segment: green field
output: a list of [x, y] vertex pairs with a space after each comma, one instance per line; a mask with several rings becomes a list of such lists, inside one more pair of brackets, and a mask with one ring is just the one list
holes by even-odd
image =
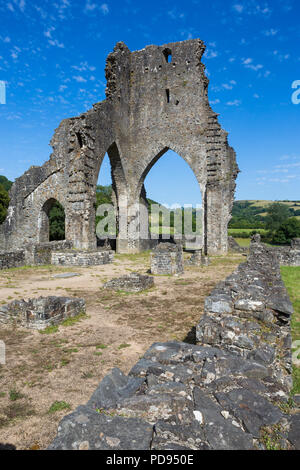
[[[294, 313], [292, 319], [291, 325], [292, 331], [292, 337], [293, 341], [300, 340], [300, 267], [290, 267], [284, 266], [280, 268], [283, 280], [287, 289], [294, 308]], [[292, 394], [300, 394], [300, 368], [293, 366], [293, 382], [294, 382]]]

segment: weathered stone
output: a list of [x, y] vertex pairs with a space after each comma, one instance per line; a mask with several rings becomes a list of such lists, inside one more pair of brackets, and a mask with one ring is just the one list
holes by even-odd
[[161, 275], [171, 275], [183, 273], [184, 270], [183, 265], [183, 252], [181, 244], [161, 243], [150, 253], [151, 272], [152, 274]]
[[[56, 130], [51, 141], [53, 152], [47, 162], [40, 167], [32, 167], [16, 180], [10, 191], [10, 203], [6, 220], [0, 229], [0, 246], [4, 250], [21, 249], [28, 243], [38, 244], [49, 241], [49, 213], [56, 200], [64, 207], [66, 239], [72, 243], [76, 250], [96, 250], [95, 217], [95, 201], [97, 178], [104, 156], [108, 153], [112, 168], [113, 199], [116, 210], [118, 223], [122, 217], [124, 224], [119, 224], [116, 244], [117, 252], [135, 252], [150, 248], [152, 242], [149, 238], [147, 206], [144, 181], [152, 166], [170, 148], [184, 158], [194, 172], [202, 192], [204, 204], [203, 231], [201, 242], [205, 254], [226, 253], [228, 248], [227, 227], [234, 199], [235, 182], [238, 172], [234, 150], [228, 145], [227, 134], [220, 126], [217, 115], [210, 107], [208, 97], [208, 81], [201, 59], [206, 48], [199, 38], [160, 46], [151, 45], [132, 53], [123, 42], [118, 42], [106, 61], [106, 100], [95, 104], [91, 109], [77, 117], [63, 120]], [[140, 224], [142, 232], [136, 237], [136, 228]], [[172, 61], [168, 61], [167, 56], [172, 56]]]
[[288, 434], [288, 438], [294, 447], [295, 450], [300, 450], [300, 413], [296, 413], [298, 414], [293, 415], [291, 419], [290, 429]]
[[58, 430], [57, 436], [47, 449], [50, 450], [149, 450], [153, 433], [153, 428], [149, 423], [137, 418], [126, 418], [118, 416], [110, 416], [104, 413], [97, 412], [86, 406], [79, 406], [73, 413], [64, 417], [60, 423]]
[[278, 408], [274, 406], [265, 398], [257, 394], [245, 389], [236, 389], [227, 393], [217, 392], [215, 395], [218, 401], [222, 407], [232, 413], [239, 422], [241, 422], [245, 429], [256, 438], [260, 438], [260, 431], [263, 426], [276, 424], [283, 418], [283, 414]]
[[119, 368], [113, 368], [110, 373], [105, 376], [87, 403], [88, 406], [94, 409], [106, 409], [115, 407], [120, 401], [133, 395], [141, 386], [145, 379], [125, 376]]
[[102, 251], [98, 251], [92, 252], [86, 251], [78, 252], [80, 251], [52, 252], [51, 258], [51, 262], [53, 265], [74, 266], [90, 266], [107, 264], [112, 263], [114, 256], [114, 252], [110, 250], [104, 250]]
[[139, 292], [154, 287], [154, 280], [152, 276], [145, 275], [135, 272], [128, 274], [119, 278], [112, 279], [112, 280], [104, 284], [104, 288], [112, 289], [118, 291], [135, 292]]
[[73, 317], [81, 313], [85, 313], [85, 300], [80, 298], [74, 298], [49, 296], [47, 297], [42, 297], [29, 299], [28, 301], [22, 300], [15, 300], [8, 304], [0, 306], [0, 323], [14, 324], [28, 328], [37, 329], [39, 330], [51, 325], [56, 325], [68, 318]]
[[[132, 369], [127, 378], [118, 370], [114, 370], [103, 379], [88, 405], [104, 407], [111, 420], [109, 425], [103, 422], [102, 436], [110, 436], [103, 442], [97, 442], [97, 448], [126, 449], [127, 441], [122, 441], [129, 418], [138, 419], [153, 426], [151, 450], [234, 450], [265, 449], [263, 436], [266, 429], [281, 429], [279, 444], [281, 448], [299, 447], [298, 415], [292, 418], [281, 411], [278, 404], [288, 402], [291, 385], [291, 339], [288, 315], [286, 324], [282, 322], [278, 311], [265, 309], [265, 305], [272, 296], [276, 298], [276, 305], [285, 303], [287, 297], [280, 275], [279, 266], [269, 250], [260, 244], [256, 236], [252, 243], [248, 262], [243, 264], [211, 293], [210, 300], [206, 302], [205, 312], [197, 328], [197, 336], [204, 345], [195, 345], [173, 341], [169, 343], [154, 343]], [[63, 431], [61, 440], [56, 441], [55, 448], [71, 447], [76, 448], [86, 448], [91, 446], [89, 435], [79, 429], [74, 439], [74, 426]], [[112, 428], [115, 415], [127, 416], [125, 421], [116, 421], [116, 429]], [[265, 313], [267, 321], [262, 324], [259, 315]], [[241, 300], [237, 305], [244, 310], [237, 309], [234, 305]]]

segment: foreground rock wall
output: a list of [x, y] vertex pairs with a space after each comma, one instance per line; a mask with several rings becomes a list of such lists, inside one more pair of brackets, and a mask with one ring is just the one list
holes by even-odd
[[48, 449], [150, 450], [261, 449], [300, 449], [300, 409], [294, 408], [291, 414], [289, 396], [291, 385], [290, 329], [289, 324], [292, 309], [280, 277], [279, 265], [270, 252], [257, 240], [252, 243], [249, 259], [211, 293], [206, 302], [205, 312], [197, 327], [198, 345], [176, 342], [153, 344], [126, 377], [119, 369], [114, 369], [104, 378], [87, 403], [63, 418], [59, 425], [57, 435]]

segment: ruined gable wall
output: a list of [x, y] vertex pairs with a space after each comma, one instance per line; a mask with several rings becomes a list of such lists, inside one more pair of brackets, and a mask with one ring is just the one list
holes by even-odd
[[[133, 206], [139, 202], [145, 177], [153, 165], [169, 147], [183, 157], [193, 170], [200, 186], [206, 211], [206, 231], [204, 243], [205, 253], [223, 253], [227, 251], [227, 224], [230, 218], [237, 168], [234, 151], [227, 144], [227, 134], [221, 129], [216, 116], [209, 106], [207, 94], [208, 83], [201, 60], [205, 47], [203, 42], [198, 39], [160, 46], [149, 46], [142, 50], [131, 53], [124, 43], [119, 43], [108, 57], [106, 67], [107, 88], [106, 93], [107, 99], [80, 116], [62, 121], [51, 142], [53, 150], [50, 160], [40, 167], [31, 168], [13, 185], [9, 215], [0, 234], [0, 242], [5, 234], [6, 242], [4, 248], [19, 247], [26, 243], [39, 241], [39, 215], [41, 207], [47, 198], [54, 197], [63, 204], [66, 215], [66, 235], [76, 248], [85, 249], [95, 248], [96, 242], [94, 222], [95, 218], [95, 193], [98, 174], [104, 156], [107, 150], [111, 159], [113, 187], [117, 205]], [[167, 50], [172, 53], [172, 61], [168, 63], [164, 54]], [[132, 248], [137, 251], [144, 245], [133, 242]], [[134, 218], [138, 216], [133, 210], [129, 217]]]

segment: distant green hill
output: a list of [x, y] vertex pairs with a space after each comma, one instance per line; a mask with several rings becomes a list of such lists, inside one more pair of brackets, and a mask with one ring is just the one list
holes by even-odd
[[300, 219], [300, 200], [296, 201], [290, 201], [286, 200], [282, 201], [254, 200], [239, 200], [234, 202], [232, 213], [232, 218], [229, 224], [229, 228], [234, 229], [265, 229], [265, 217], [267, 213], [268, 207], [274, 202], [286, 205], [289, 209], [290, 213], [290, 217], [296, 217]]

